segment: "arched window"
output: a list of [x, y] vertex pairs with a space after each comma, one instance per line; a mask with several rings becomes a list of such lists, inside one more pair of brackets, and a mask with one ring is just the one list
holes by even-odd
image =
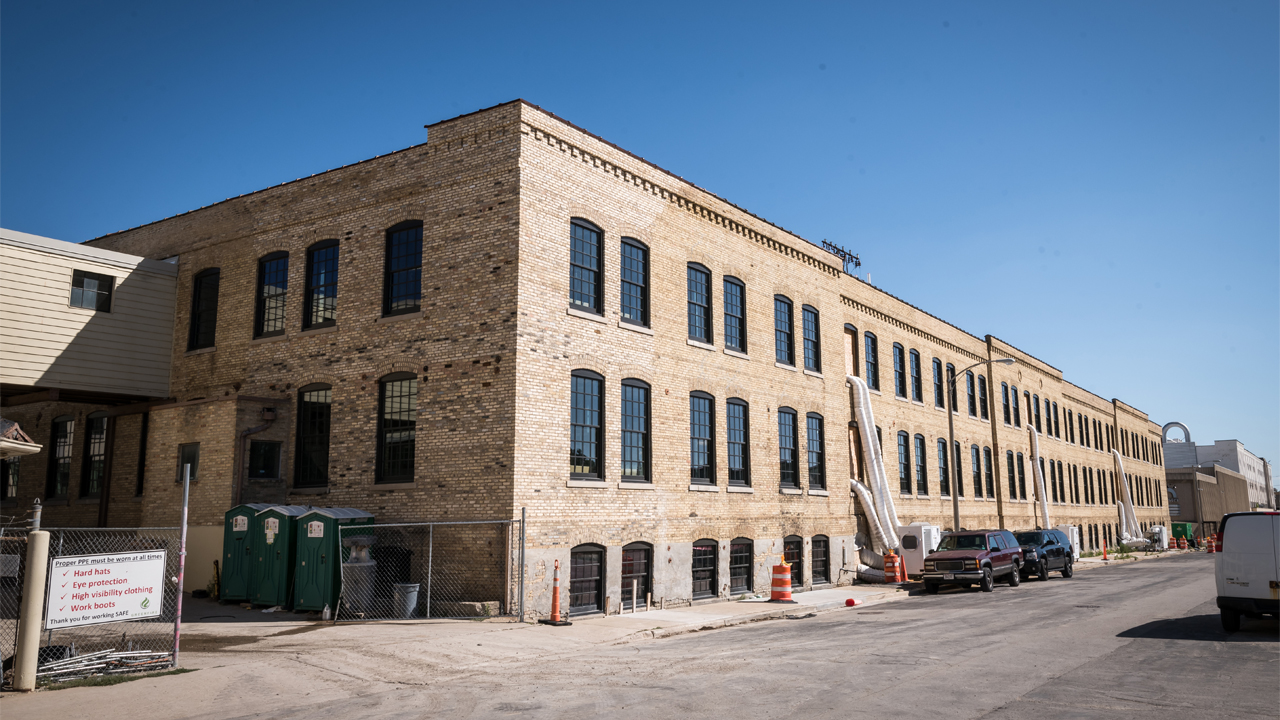
[[978, 387], [978, 401], [980, 416], [982, 420], [989, 420], [989, 398], [987, 390], [987, 378], [983, 375], [977, 375]]
[[79, 494], [81, 498], [100, 498], [107, 471], [106, 464], [107, 434], [108, 419], [104, 410], [87, 415], [85, 426], [84, 453]]
[[570, 591], [569, 610], [570, 614], [584, 614], [600, 612], [604, 609], [605, 589], [605, 549], [601, 546], [593, 544], [585, 544], [574, 547], [571, 551], [570, 562]]
[[703, 539], [693, 543], [692, 552], [692, 595], [694, 599], [712, 598], [717, 596], [717, 575], [719, 551], [719, 545], [715, 540]]
[[696, 484], [715, 485], [714, 431], [715, 421], [715, 401], [713, 396], [701, 391], [694, 391], [690, 395], [690, 482]]
[[1022, 453], [1017, 453], [1016, 456], [1018, 487], [1018, 498], [1022, 500], [1027, 499], [1024, 457]]
[[303, 320], [304, 329], [325, 327], [336, 323], [337, 282], [339, 262], [339, 241], [334, 238], [314, 243], [307, 251], [307, 258]]
[[934, 397], [935, 407], [940, 408], [945, 408], [945, 403], [944, 384], [941, 361], [933, 357], [932, 362], [933, 375]]
[[742, 281], [734, 277], [726, 276], [724, 280], [724, 337], [725, 348], [742, 353], [747, 353], [747, 341], [745, 303], [745, 286]]
[[892, 351], [895, 395], [905, 399], [907, 396], [907, 384], [905, 352], [902, 345], [895, 342], [892, 347]]
[[1002, 408], [1003, 422], [1007, 425], [1011, 424], [1011, 411], [1009, 389], [1008, 383], [1002, 381]]
[[950, 412], [958, 413], [957, 393], [956, 384], [956, 370], [954, 364], [946, 363], [946, 378], [949, 389]]
[[1033, 395], [1032, 398], [1033, 418], [1034, 418], [1033, 422], [1037, 432], [1043, 434], [1040, 409], [1039, 400], [1038, 395]]
[[940, 495], [943, 497], [950, 497], [951, 492], [950, 487], [950, 471], [949, 454], [947, 451], [947, 440], [939, 438], [937, 442], [937, 459], [939, 471]]
[[296, 443], [296, 454], [294, 470], [294, 486], [299, 488], [324, 487], [328, 485], [330, 436], [332, 404], [332, 387], [326, 384], [311, 384], [298, 389], [298, 401]]
[[869, 332], [864, 333], [864, 350], [866, 369], [866, 374], [865, 381], [869, 389], [876, 390], [880, 389], [878, 366], [878, 345], [876, 336]]
[[728, 458], [728, 484], [738, 486], [750, 486], [750, 453], [749, 404], [739, 398], [730, 398], [726, 404], [726, 442]]
[[796, 412], [792, 409], [787, 407], [778, 408], [779, 457], [780, 467], [780, 488], [799, 488], [799, 483], [796, 454], [798, 445]]
[[968, 415], [971, 417], [977, 417], [977, 398], [975, 384], [975, 377], [973, 371], [966, 371], [966, 379], [967, 401]]
[[1020, 410], [1021, 402], [1018, 389], [1016, 386], [1011, 386], [1011, 394], [1013, 418], [1013, 424], [1015, 428], [1021, 428], [1021, 414]]
[[748, 538], [739, 537], [731, 541], [729, 566], [730, 574], [730, 592], [735, 594], [752, 592], [753, 587], [753, 580], [754, 554], [753, 541]]
[[48, 468], [45, 497], [49, 499], [63, 499], [68, 497], [74, 437], [74, 426], [75, 420], [73, 415], [65, 415], [53, 419], [50, 441]]
[[1016, 480], [1014, 464], [1014, 454], [1012, 450], [1006, 450], [1006, 457], [1007, 475], [1009, 490], [1009, 500], [1016, 500], [1018, 497], [1018, 490]]
[[899, 469], [900, 493], [907, 495], [912, 494], [910, 451], [910, 437], [908, 433], [904, 431], [899, 431], [897, 435], [898, 463]]
[[687, 267], [687, 302], [688, 338], [698, 342], [709, 343], [713, 342], [711, 324], [711, 273], [706, 267], [696, 263], [689, 263]]
[[830, 543], [828, 537], [824, 535], [815, 535], [811, 541], [811, 585], [827, 584], [830, 582]]
[[802, 308], [802, 322], [805, 369], [814, 372], [821, 372], [821, 348], [819, 314], [816, 309], [805, 304]]
[[989, 447], [983, 447], [984, 475], [986, 487], [986, 493], [989, 498], [995, 498], [994, 483], [994, 473], [992, 463], [992, 453]]
[[803, 540], [800, 536], [791, 535], [784, 538], [783, 547], [783, 560], [791, 566], [791, 581], [793, 589], [804, 588], [804, 555]]
[[258, 264], [257, 286], [255, 296], [255, 314], [254, 337], [263, 337], [283, 334], [285, 329], [285, 313], [287, 301], [288, 266], [288, 252], [275, 252], [260, 258]]
[[621, 296], [620, 301], [622, 322], [649, 327], [649, 252], [646, 245], [632, 238], [621, 238], [621, 270], [620, 274]]
[[385, 234], [384, 291], [383, 316], [391, 316], [418, 312], [420, 308], [422, 263], [423, 223], [417, 220], [410, 220], [398, 224], [388, 229]]
[[980, 449], [976, 444], [970, 447], [972, 480], [975, 498], [984, 498], [983, 488]]
[[858, 351], [859, 341], [859, 334], [857, 328], [850, 324], [844, 324], [844, 346], [846, 366], [846, 374], [851, 375], [858, 376], [861, 371], [859, 363], [859, 355]]
[[806, 433], [809, 485], [810, 490], [826, 490], [825, 473], [825, 446], [823, 417], [816, 413], [808, 413], [806, 417]]
[[1049, 477], [1048, 479], [1053, 503], [1059, 503], [1059, 493], [1057, 481], [1057, 474], [1054, 461], [1048, 462]]
[[215, 347], [220, 274], [220, 268], [210, 268], [201, 271], [194, 276], [189, 330], [188, 351], [192, 350]]
[[1065, 414], [1067, 421], [1067, 442], [1075, 444], [1075, 432], [1073, 411], [1066, 409]]
[[621, 445], [622, 457], [621, 480], [625, 482], [651, 482], [650, 471], [650, 428], [651, 424], [650, 409], [650, 387], [648, 383], [637, 379], [623, 379], [621, 390]]
[[576, 370], [571, 373], [571, 418], [570, 463], [571, 477], [604, 480], [602, 460], [603, 456], [602, 428], [603, 410], [603, 376], [589, 370]]
[[1090, 447], [1091, 445], [1089, 431], [1090, 426], [1087, 416], [1080, 414], [1079, 417], [1081, 436], [1081, 444], [1085, 447]]
[[916, 434], [913, 439], [914, 441], [915, 463], [916, 479], [916, 495], [928, 496], [927, 463], [927, 455], [924, 435]]
[[637, 607], [646, 607], [646, 599], [651, 590], [653, 548], [649, 543], [635, 542], [624, 546], [622, 554], [622, 605], [624, 609], [633, 609]]
[[955, 492], [959, 498], [964, 498], [964, 493], [962, 451], [961, 444], [956, 440], [953, 448], [954, 468], [953, 475], [955, 482]]
[[1053, 434], [1055, 438], [1061, 439], [1061, 429], [1060, 427], [1058, 405], [1054, 401], [1052, 405], [1053, 409]]
[[1064, 466], [1061, 461], [1057, 461], [1057, 478], [1058, 486], [1057, 501], [1061, 503], [1066, 503], [1066, 492]]
[[592, 223], [580, 218], [573, 218], [571, 222], [570, 285], [570, 307], [575, 309], [597, 314], [603, 314], [602, 300], [602, 286], [600, 269], [602, 265], [602, 230]]
[[789, 299], [781, 295], [775, 295], [774, 299], [775, 319], [775, 358], [778, 363], [791, 366], [795, 366], [793, 331], [793, 306]]
[[909, 368], [911, 384], [911, 400], [923, 403], [923, 390], [921, 360], [919, 352], [913, 349], [909, 351]]
[[413, 482], [415, 478], [416, 430], [418, 379], [413, 373], [401, 372], [388, 375], [379, 380], [379, 404], [377, 438], [377, 464], [376, 483], [394, 483]]
[[1044, 406], [1044, 410], [1045, 434], [1049, 436], [1053, 436], [1054, 432], [1052, 416], [1052, 412], [1051, 401], [1046, 397], [1043, 402]]

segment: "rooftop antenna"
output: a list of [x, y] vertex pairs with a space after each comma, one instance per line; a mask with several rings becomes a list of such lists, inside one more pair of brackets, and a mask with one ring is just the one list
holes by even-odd
[[828, 241], [829, 240], [823, 239], [822, 244], [823, 249], [841, 259], [843, 264], [843, 269], [845, 273], [852, 276], [855, 275], [855, 270], [861, 266], [859, 256], [851, 253], [845, 249]]

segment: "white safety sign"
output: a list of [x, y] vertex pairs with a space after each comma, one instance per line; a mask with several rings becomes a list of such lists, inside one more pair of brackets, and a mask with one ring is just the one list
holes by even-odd
[[53, 559], [46, 613], [45, 629], [54, 629], [158, 617], [163, 607], [166, 550], [59, 557]]

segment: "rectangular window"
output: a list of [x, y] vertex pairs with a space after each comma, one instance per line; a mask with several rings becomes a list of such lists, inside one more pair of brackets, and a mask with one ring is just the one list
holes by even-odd
[[393, 375], [380, 383], [380, 404], [378, 418], [378, 472], [374, 482], [383, 483], [413, 482], [415, 478], [416, 425], [418, 382], [417, 377]]
[[961, 446], [959, 442], [955, 442], [954, 447], [953, 454], [955, 465], [953, 475], [955, 479], [956, 489], [957, 497], [964, 498], [962, 451]]
[[1058, 495], [1057, 474], [1054, 462], [1050, 461], [1048, 464], [1049, 470], [1049, 482], [1051, 493], [1053, 503], [1059, 503]]
[[53, 420], [51, 438], [50, 459], [48, 463], [48, 476], [46, 486], [46, 499], [59, 499], [68, 497], [74, 434], [74, 418], [67, 416]]
[[898, 440], [898, 457], [900, 488], [900, 493], [907, 495], [912, 493], [910, 454], [910, 442], [908, 434], [900, 431], [897, 436]]
[[70, 301], [70, 306], [104, 312], [110, 312], [115, 277], [111, 276], [79, 270], [74, 270]]
[[1055, 438], [1061, 439], [1061, 431], [1060, 427], [1058, 406], [1055, 401], [1053, 404], [1053, 434]]
[[749, 429], [749, 418], [748, 405], [740, 401], [730, 400], [727, 404], [727, 446], [729, 470], [728, 480], [730, 485], [750, 486]]
[[948, 459], [947, 444], [944, 439], [937, 440], [937, 453], [939, 472], [940, 493], [942, 497], [950, 497], [950, 471]]
[[906, 365], [904, 348], [899, 343], [894, 343], [892, 350], [895, 396], [903, 398], [907, 398], [907, 393]]
[[571, 222], [571, 252], [570, 256], [571, 276], [570, 298], [572, 307], [594, 313], [602, 313], [600, 278], [600, 254], [601, 232], [593, 226], [589, 226], [579, 221]]
[[989, 399], [987, 389], [987, 378], [983, 375], [977, 376], [978, 386], [978, 403], [980, 410], [980, 416], [982, 420], [989, 420]]
[[1024, 456], [1021, 452], [1016, 455], [1019, 499], [1023, 500], [1027, 499], [1026, 483], [1024, 461]]
[[600, 462], [601, 452], [602, 378], [594, 373], [575, 373], [571, 379], [571, 476], [595, 479], [604, 479]]
[[6, 499], [13, 499], [18, 497], [18, 493], [20, 472], [20, 457], [16, 456], [8, 458], [0, 459], [0, 482], [3, 482], [4, 493], [3, 496]]
[[992, 457], [990, 448], [983, 447], [984, 473], [986, 487], [986, 493], [989, 498], [995, 498], [994, 483], [994, 474], [992, 464]]
[[146, 468], [146, 463], [149, 428], [149, 412], [141, 413], [139, 440], [135, 487], [135, 496], [140, 497], [144, 495]]
[[1009, 391], [1008, 383], [1002, 383], [1002, 399], [1003, 421], [1006, 424], [1011, 424], [1011, 413]]
[[1020, 409], [1021, 405], [1018, 388], [1012, 385], [1011, 394], [1013, 418], [1013, 424], [1015, 428], [1021, 428], [1021, 413]]
[[83, 465], [80, 486], [80, 498], [100, 498], [106, 474], [107, 425], [109, 420], [104, 416], [95, 417], [91, 415], [86, 421], [85, 443]]
[[912, 392], [911, 393], [911, 400], [918, 402], [923, 402], [922, 375], [921, 361], [919, 353], [912, 349], [909, 354], [909, 366]]
[[934, 397], [935, 407], [944, 408], [945, 406], [944, 384], [942, 370], [942, 362], [935, 357], [932, 361], [933, 373]]
[[417, 312], [420, 308], [423, 235], [422, 223], [405, 223], [388, 230], [386, 234], [386, 251], [384, 277], [384, 316], [389, 316]]
[[1009, 492], [1008, 496], [1010, 500], [1016, 500], [1018, 496], [1014, 464], [1014, 455], [1012, 451], [1006, 451], [1006, 459], [1007, 473]]
[[1045, 435], [1054, 436], [1051, 401], [1046, 397], [1044, 400], [1044, 409]]
[[220, 273], [217, 268], [199, 272], [193, 279], [193, 295], [190, 318], [188, 350], [215, 347]]
[[189, 468], [189, 480], [194, 483], [198, 481], [198, 476], [200, 456], [200, 443], [191, 443], [179, 445], [179, 461], [176, 482], [180, 484], [185, 481]]
[[688, 265], [687, 273], [688, 339], [706, 343], [712, 343], [711, 318], [710, 272], [698, 265]]
[[951, 363], [947, 363], [946, 368], [946, 376], [949, 389], [950, 411], [958, 414], [957, 394], [955, 368]]
[[1037, 433], [1043, 434], [1039, 401], [1038, 396], [1033, 395], [1032, 398], [1033, 423]]
[[802, 306], [802, 317], [805, 369], [815, 372], [821, 372], [821, 353], [819, 319], [818, 312], [814, 308], [807, 306]]
[[339, 248], [338, 240], [329, 240], [317, 244], [308, 249], [306, 280], [304, 318], [304, 328], [325, 327], [336, 323], [336, 308]]
[[981, 472], [981, 467], [980, 452], [978, 446], [974, 445], [971, 448], [971, 456], [972, 478], [975, 498], [983, 498], [983, 486]]
[[866, 376], [865, 380], [869, 389], [876, 390], [880, 389], [878, 366], [878, 344], [876, 336], [869, 332], [864, 335], [864, 351], [866, 366]]
[[647, 384], [636, 380], [624, 380], [621, 390], [622, 456], [622, 481], [648, 482], [650, 478], [648, 473], [650, 452], [649, 437], [650, 415], [649, 388]]
[[254, 337], [259, 337], [279, 335], [285, 331], [285, 311], [287, 302], [288, 256], [282, 252], [269, 255], [259, 260], [255, 313]]
[[778, 414], [780, 477], [780, 487], [799, 488], [799, 483], [796, 454], [798, 442], [797, 435], [796, 414], [792, 410], [779, 409]]
[[925, 438], [921, 435], [915, 435], [914, 440], [915, 461], [916, 475], [916, 491], [917, 495], [928, 496], [927, 465], [927, 456], [925, 442]]
[[636, 242], [624, 238], [621, 248], [621, 321], [645, 327], [649, 326], [648, 249]]
[[1067, 431], [1067, 441], [1074, 444], [1076, 442], [1073, 411], [1069, 410], [1065, 411], [1068, 426]]
[[817, 536], [812, 539], [811, 548], [811, 584], [816, 585], [829, 583], [829, 540], [825, 537]]
[[807, 417], [807, 425], [806, 430], [807, 436], [809, 485], [810, 489], [826, 490], [825, 473], [825, 451], [823, 418], [819, 415], [811, 413]]
[[792, 305], [790, 301], [780, 296], [775, 296], [775, 350], [776, 362], [786, 365], [795, 365], [794, 354]]
[[730, 593], [743, 593], [750, 592], [752, 588], [753, 550], [753, 544], [749, 541], [743, 540], [730, 543]]
[[280, 450], [281, 446], [280, 442], [258, 441], [251, 441], [249, 449], [249, 460], [248, 475], [251, 479], [270, 480], [278, 479], [280, 475]]
[[714, 444], [712, 430], [714, 423], [714, 399], [705, 393], [696, 392], [690, 395], [690, 482], [701, 484], [714, 484]]
[[966, 371], [966, 387], [967, 393], [968, 415], [971, 417], [977, 417], [977, 399], [975, 389], [975, 381], [974, 374], [970, 371]]
[[745, 288], [741, 283], [733, 279], [726, 278], [724, 282], [724, 340], [726, 348], [743, 353], [747, 352], [745, 317]]
[[328, 387], [299, 391], [297, 442], [294, 477], [294, 486], [302, 488], [328, 486], [332, 397], [332, 390]]

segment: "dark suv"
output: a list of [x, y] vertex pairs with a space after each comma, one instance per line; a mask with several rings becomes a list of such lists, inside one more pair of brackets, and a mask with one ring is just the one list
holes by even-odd
[[1064, 578], [1071, 578], [1073, 574], [1073, 550], [1065, 533], [1057, 530], [1035, 530], [1016, 533], [1016, 539], [1022, 546], [1024, 558], [1023, 580], [1035, 575], [1042, 581], [1047, 581], [1050, 571], [1059, 570]]
[[967, 587], [977, 583], [983, 592], [992, 592], [996, 578], [1004, 576], [1011, 588], [1019, 585], [1023, 554], [1022, 549], [1013, 534], [1005, 530], [957, 531], [944, 534], [937, 550], [925, 559], [923, 576], [925, 591], [930, 594], [937, 593], [940, 585], [955, 584]]

